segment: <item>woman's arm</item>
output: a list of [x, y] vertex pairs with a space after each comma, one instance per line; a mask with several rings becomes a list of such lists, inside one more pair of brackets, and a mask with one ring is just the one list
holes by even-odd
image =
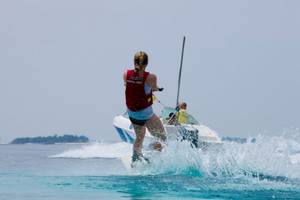
[[126, 86], [127, 72], [126, 70], [123, 75], [124, 85], [125, 86]]
[[151, 87], [152, 91], [158, 91], [159, 89], [157, 85], [157, 78], [155, 74], [149, 74], [146, 80], [146, 83]]

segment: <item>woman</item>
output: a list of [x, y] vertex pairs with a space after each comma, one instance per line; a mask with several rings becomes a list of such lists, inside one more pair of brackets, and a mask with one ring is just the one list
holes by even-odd
[[[130, 69], [125, 72], [123, 76], [124, 81], [126, 88], [125, 94], [126, 98], [127, 111], [131, 122], [135, 131], [136, 137], [133, 147], [132, 162], [139, 160], [143, 157], [142, 152], [142, 147], [145, 134], [147, 128], [152, 135], [157, 139], [161, 141], [166, 141], [166, 135], [162, 123], [158, 117], [154, 113], [152, 107], [153, 102], [152, 95], [152, 91], [162, 91], [162, 88], [157, 87], [157, 79], [156, 75], [150, 73], [145, 71], [148, 64], [148, 57], [145, 52], [139, 51], [134, 56], [134, 69]], [[156, 142], [155, 149], [161, 149], [161, 144]]]

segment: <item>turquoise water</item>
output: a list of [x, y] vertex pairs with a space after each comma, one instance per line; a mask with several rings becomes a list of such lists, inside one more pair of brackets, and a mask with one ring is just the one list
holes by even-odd
[[279, 137], [260, 137], [255, 144], [250, 142], [244, 144], [232, 143], [226, 143], [221, 147], [204, 151], [197, 149], [193, 149], [186, 143], [172, 143], [161, 153], [152, 154], [152, 163], [148, 165], [140, 165], [135, 169], [127, 172], [119, 158], [131, 152], [131, 146], [124, 143], [105, 143], [50, 145], [0, 145], [0, 199], [6, 200], [23, 199], [38, 200], [67, 199], [181, 199], [300, 199], [300, 145], [296, 140]]

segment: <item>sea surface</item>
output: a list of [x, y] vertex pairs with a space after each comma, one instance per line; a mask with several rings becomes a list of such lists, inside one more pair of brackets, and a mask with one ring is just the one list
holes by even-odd
[[132, 148], [130, 144], [120, 142], [112, 143], [97, 142], [85, 144], [66, 144], [44, 145], [31, 144], [23, 145], [0, 145], [0, 200], [82, 200], [105, 199], [109, 200], [120, 199], [166, 199], [276, 199], [300, 199], [300, 143], [297, 138], [281, 136], [271, 137], [258, 136], [255, 141], [248, 139], [246, 143], [226, 142], [221, 146], [210, 148], [204, 150], [192, 148], [187, 142], [172, 142], [161, 152], [155, 152], [149, 155], [151, 160], [151, 164], [141, 163], [131, 170], [125, 168], [120, 158], [130, 154]]

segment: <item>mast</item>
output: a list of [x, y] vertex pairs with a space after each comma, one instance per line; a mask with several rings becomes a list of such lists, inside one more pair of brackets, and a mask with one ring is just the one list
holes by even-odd
[[181, 76], [183, 61], [184, 50], [185, 44], [185, 37], [184, 35], [183, 40], [182, 46], [181, 57], [180, 66], [178, 79], [178, 83], [177, 96], [176, 103], [175, 107], [177, 107], [179, 103], [180, 86], [181, 82]]

